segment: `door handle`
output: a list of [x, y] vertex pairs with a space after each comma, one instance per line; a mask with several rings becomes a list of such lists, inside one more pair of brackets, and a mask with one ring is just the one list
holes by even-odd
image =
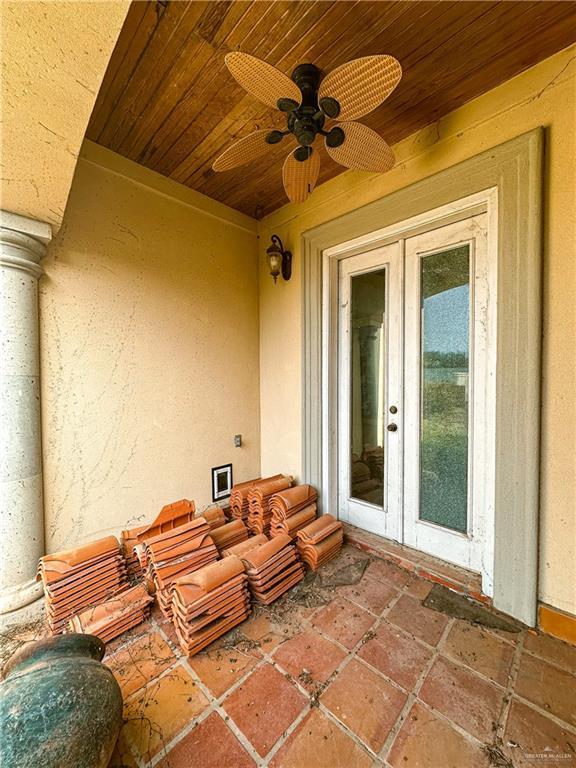
[[398, 428], [396, 424], [394, 423], [392, 423], [387, 425], [387, 430], [391, 432], [396, 432]]

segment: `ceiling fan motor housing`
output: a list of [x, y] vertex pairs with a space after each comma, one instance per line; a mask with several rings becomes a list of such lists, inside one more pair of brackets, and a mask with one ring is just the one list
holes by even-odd
[[[287, 112], [287, 130], [294, 135], [301, 147], [307, 148], [313, 143], [317, 135], [331, 135], [324, 132], [325, 115], [318, 103], [318, 90], [321, 78], [321, 71], [314, 64], [301, 64], [296, 67], [292, 73], [291, 78], [296, 84], [302, 93], [301, 105], [288, 109], [293, 103], [287, 99], [279, 99], [278, 107]], [[297, 152], [295, 155], [296, 159], [305, 160], [309, 156], [309, 152]], [[339, 112], [339, 104], [335, 103]], [[339, 135], [334, 141], [340, 140]]]

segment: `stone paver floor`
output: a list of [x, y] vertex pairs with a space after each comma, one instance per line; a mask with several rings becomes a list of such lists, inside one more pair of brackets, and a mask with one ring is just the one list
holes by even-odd
[[[179, 651], [171, 626], [156, 610], [150, 620], [110, 645], [105, 659], [116, 675], [125, 696], [125, 722], [111, 766], [177, 768], [242, 768], [256, 765], [277, 768], [518, 768], [525, 766], [576, 766], [576, 648], [544, 635], [490, 631], [431, 611], [420, 604], [432, 585], [348, 546], [337, 559], [269, 608], [258, 607], [248, 621], [190, 660]], [[329, 585], [342, 576], [359, 576], [366, 559], [368, 566], [357, 583], [334, 587]]]

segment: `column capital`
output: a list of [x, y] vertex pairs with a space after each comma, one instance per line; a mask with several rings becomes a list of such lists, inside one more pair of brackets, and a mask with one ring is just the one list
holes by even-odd
[[52, 235], [51, 227], [48, 223], [39, 221], [17, 214], [2, 210], [0, 214], [0, 265], [22, 270], [36, 277], [40, 277], [44, 273], [40, 263], [46, 252], [46, 246], [51, 241]]

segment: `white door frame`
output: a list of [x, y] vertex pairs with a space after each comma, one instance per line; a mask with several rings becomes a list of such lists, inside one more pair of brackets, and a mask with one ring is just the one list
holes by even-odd
[[[534, 627], [537, 618], [538, 520], [540, 489], [541, 310], [544, 130], [541, 126], [410, 185], [401, 188], [334, 219], [321, 212], [325, 222], [303, 233], [300, 245], [302, 306], [302, 479], [319, 488], [322, 510], [331, 511], [330, 486], [325, 460], [334, 436], [322, 418], [326, 392], [333, 396], [334, 377], [321, 352], [327, 324], [331, 319], [322, 302], [323, 284], [330, 285], [330, 261], [322, 256], [327, 250], [373, 230], [375, 221], [384, 227], [491, 188], [497, 188], [498, 208], [497, 293], [490, 298], [498, 305], [496, 380], [496, 403], [494, 545], [494, 607]], [[402, 172], [396, 172], [393, 183], [401, 182]]]
[[[324, 450], [322, 465], [322, 493], [323, 508], [335, 511], [338, 507], [338, 455], [337, 446], [339, 433], [337, 408], [338, 376], [338, 261], [399, 242], [402, 253], [406, 239], [485, 213], [487, 217], [488, 236], [486, 246], [488, 261], [495, 266], [490, 271], [487, 289], [489, 295], [495, 296], [497, 287], [498, 190], [493, 187], [390, 226], [326, 249], [322, 253], [324, 280], [322, 302], [323, 309], [322, 368], [322, 417]], [[483, 594], [493, 596], [494, 470], [495, 451], [486, 451], [488, 464], [484, 470], [485, 515], [486, 535], [483, 547], [486, 557], [480, 557], [471, 565], [481, 573]], [[486, 432], [494, 440], [495, 430], [492, 421], [494, 410], [491, 404], [495, 399], [495, 390], [490, 393], [489, 386], [486, 393], [488, 402]], [[488, 347], [496, 348], [496, 335], [497, 319], [495, 306], [491, 314], [491, 323], [487, 330]], [[406, 408], [402, 407], [399, 415], [404, 418]], [[490, 381], [495, 388], [495, 375]], [[399, 539], [399, 535], [387, 537]]]

